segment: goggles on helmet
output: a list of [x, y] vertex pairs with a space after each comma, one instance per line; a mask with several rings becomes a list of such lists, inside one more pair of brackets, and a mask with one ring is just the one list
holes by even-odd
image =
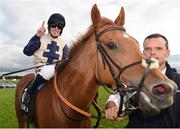
[[59, 23], [53, 23], [48, 26], [51, 28], [56, 28], [56, 27], [61, 30], [63, 29], [63, 25]]

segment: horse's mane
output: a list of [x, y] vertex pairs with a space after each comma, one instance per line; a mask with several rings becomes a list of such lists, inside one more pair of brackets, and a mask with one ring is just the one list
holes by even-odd
[[[85, 43], [91, 36], [95, 31], [94, 29], [96, 28], [92, 25], [90, 25], [85, 34], [79, 36], [79, 38], [75, 41], [74, 41], [72, 45], [69, 49], [69, 55], [68, 60], [64, 61], [63, 62], [58, 64], [56, 68], [56, 71], [61, 72], [62, 72], [72, 59], [74, 55], [76, 55], [79, 51], [81, 48], [85, 46]], [[103, 18], [103, 19], [101, 23], [101, 25], [109, 24], [109, 25], [111, 24], [112, 26], [112, 21], [104, 17]]]
[[73, 43], [69, 50], [69, 60], [71, 60], [72, 59], [74, 55], [77, 55], [75, 54], [80, 51], [78, 50], [86, 45], [85, 44], [84, 41], [85, 43], [94, 32], [94, 27], [92, 24], [88, 29], [86, 33], [83, 35], [82, 35], [74, 42]]
[[55, 69], [59, 72], [62, 72], [72, 59], [75, 54], [76, 56], [76, 54], [80, 49], [81, 48], [85, 46], [85, 45], [84, 41], [85, 43], [94, 32], [94, 26], [92, 25], [90, 26], [88, 27], [90, 28], [88, 28], [86, 33], [82, 35], [80, 35], [80, 37], [75, 41], [73, 43], [69, 49], [69, 55], [68, 60], [66, 60], [61, 63], [60, 62], [57, 66], [57, 69]]

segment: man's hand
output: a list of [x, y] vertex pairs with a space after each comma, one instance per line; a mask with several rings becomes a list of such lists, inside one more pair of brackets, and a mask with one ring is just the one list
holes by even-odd
[[39, 37], [40, 37], [44, 34], [46, 30], [44, 26], [45, 22], [44, 20], [41, 26], [37, 31], [36, 35]]
[[105, 111], [105, 115], [106, 119], [113, 120], [121, 121], [123, 118], [124, 117], [118, 117], [118, 108], [114, 102], [112, 101], [108, 101], [110, 102], [107, 102]]

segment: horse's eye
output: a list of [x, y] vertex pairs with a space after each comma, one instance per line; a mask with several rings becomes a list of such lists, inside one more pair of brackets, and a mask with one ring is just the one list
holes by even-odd
[[107, 43], [106, 46], [107, 47], [110, 49], [116, 49], [117, 47], [117, 45], [112, 41], [111, 41]]

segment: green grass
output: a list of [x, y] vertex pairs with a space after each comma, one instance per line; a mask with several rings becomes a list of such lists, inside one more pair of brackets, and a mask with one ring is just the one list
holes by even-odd
[[[18, 127], [17, 122], [17, 120], [15, 112], [15, 89], [13, 88], [7, 88], [3, 89], [0, 89], [0, 128], [16, 128]], [[101, 119], [99, 127], [102, 128], [124, 128], [128, 121], [128, 118], [124, 118], [126, 119], [120, 122], [114, 121], [113, 121], [102, 119]], [[100, 88], [99, 91], [100, 91], [99, 93], [98, 102], [101, 107], [104, 108], [105, 103], [109, 95], [103, 88]], [[94, 115], [96, 115], [95, 111], [92, 107], [91, 110], [92, 111]], [[96, 120], [97, 119], [93, 119], [93, 124]], [[105, 115], [103, 114], [102, 114], [103, 116]]]
[[5, 89], [0, 89], [0, 128], [14, 128], [18, 127], [17, 125], [17, 121], [15, 111], [15, 89], [13, 88], [3, 88]]

